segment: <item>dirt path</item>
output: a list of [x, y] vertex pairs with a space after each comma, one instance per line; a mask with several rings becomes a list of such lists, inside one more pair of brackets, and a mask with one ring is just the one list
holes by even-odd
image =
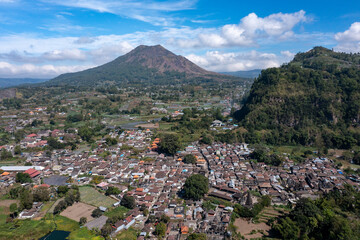
[[57, 200], [47, 212], [49, 213], [53, 213], [55, 206], [57, 206], [57, 205], [60, 201], [64, 199], [65, 198], [61, 198]]

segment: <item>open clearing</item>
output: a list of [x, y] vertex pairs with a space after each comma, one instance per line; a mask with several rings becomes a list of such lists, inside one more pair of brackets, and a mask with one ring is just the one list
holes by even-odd
[[84, 203], [79, 202], [75, 203], [71, 206], [68, 207], [59, 215], [69, 218], [78, 222], [82, 216], [87, 218], [87, 221], [91, 221], [94, 219], [91, 215], [92, 211], [97, 208], [95, 207]]
[[113, 199], [102, 194], [93, 188], [91, 187], [86, 187], [80, 187], [79, 189], [81, 198], [81, 202], [82, 202], [98, 207], [103, 206], [108, 208], [112, 206], [116, 201]]
[[265, 235], [268, 235], [268, 231], [270, 230], [270, 226], [269, 226], [262, 222], [257, 224], [255, 224], [241, 218], [238, 218], [234, 223], [234, 224], [237, 228], [237, 232], [238, 232], [247, 239], [259, 238], [263, 237], [263, 234], [258, 232], [254, 234], [250, 234], [253, 230], [257, 231], [261, 230], [264, 231]]
[[11, 207], [9, 206], [13, 203], [17, 203], [18, 205], [19, 201], [17, 200], [5, 199], [7, 200], [1, 200], [0, 202], [0, 206], [7, 207]]
[[150, 129], [159, 128], [159, 123], [154, 123], [156, 124], [152, 123], [149, 123], [145, 124], [141, 124], [135, 126], [137, 127], [147, 128], [145, 129], [149, 128]]

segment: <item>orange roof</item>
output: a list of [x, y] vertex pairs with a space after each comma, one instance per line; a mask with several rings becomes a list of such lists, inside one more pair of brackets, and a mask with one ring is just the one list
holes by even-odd
[[136, 175], [132, 178], [140, 178], [138, 177], [140, 176]]
[[143, 192], [143, 188], [136, 188], [136, 192]]
[[0, 175], [5, 176], [6, 176], [10, 174], [9, 172], [4, 172]]
[[182, 161], [182, 159], [180, 158], [178, 158], [177, 161]]
[[189, 228], [186, 226], [182, 226], [181, 229], [181, 233], [183, 234], [187, 234], [189, 232]]

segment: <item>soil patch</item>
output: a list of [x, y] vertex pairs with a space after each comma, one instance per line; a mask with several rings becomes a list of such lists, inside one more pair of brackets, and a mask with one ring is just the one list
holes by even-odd
[[234, 224], [237, 228], [237, 232], [238, 232], [247, 239], [260, 238], [264, 235], [263, 234], [258, 232], [255, 233], [250, 235], [251, 232], [255, 230], [256, 231], [263, 230], [265, 235], [268, 235], [269, 229], [270, 231], [270, 226], [266, 225], [265, 223], [261, 223], [255, 224], [241, 218], [238, 218], [234, 223]]
[[81, 217], [86, 217], [88, 222], [92, 221], [94, 219], [91, 215], [94, 209], [96, 209], [96, 207], [84, 203], [78, 202], [76, 203], [75, 203], [71, 206], [66, 208], [60, 215], [65, 217], [69, 218], [78, 222], [79, 221]]

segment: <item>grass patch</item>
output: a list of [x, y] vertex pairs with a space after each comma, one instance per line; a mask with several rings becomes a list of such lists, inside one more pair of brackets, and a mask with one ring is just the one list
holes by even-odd
[[81, 201], [83, 202], [97, 207], [102, 206], [109, 208], [116, 202], [115, 200], [102, 194], [93, 188], [91, 187], [85, 186], [87, 187], [81, 187], [79, 188], [81, 197]]
[[36, 221], [28, 219], [29, 220], [15, 220], [12, 222], [4, 224], [0, 224], [0, 239], [37, 239], [43, 236], [44, 236], [50, 232], [55, 229], [55, 225], [52, 221], [44, 220]]
[[78, 222], [75, 221], [65, 217], [58, 215], [57, 214], [54, 218], [55, 224], [56, 222], [57, 230], [60, 230], [67, 231], [71, 232], [76, 230], [80, 227]]
[[5, 224], [7, 216], [9, 215], [5, 213], [7, 212], [7, 211], [4, 206], [0, 206], [0, 225]]
[[52, 207], [55, 202], [56, 201], [48, 201], [50, 202], [46, 202], [43, 206], [40, 211], [42, 212], [46, 212]]
[[89, 230], [85, 227], [83, 227], [75, 231], [71, 232], [68, 238], [71, 240], [89, 240], [87, 239], [94, 240], [100, 240], [105, 239], [101, 236], [98, 236], [93, 232]]
[[114, 239], [119, 240], [125, 240], [123, 239], [130, 240], [135, 240], [137, 239], [138, 231], [131, 227], [130, 228], [124, 231], [123, 231], [116, 235]]
[[121, 206], [115, 208], [108, 210], [110, 211], [105, 212], [105, 214], [104, 215], [110, 218], [116, 216], [125, 216], [126, 214], [126, 213], [130, 210], [125, 207]]
[[216, 197], [209, 196], [205, 198], [207, 199], [205, 200], [207, 200], [214, 204], [219, 205], [223, 205], [227, 207], [230, 206], [232, 206], [232, 203], [229, 201], [224, 200]]

